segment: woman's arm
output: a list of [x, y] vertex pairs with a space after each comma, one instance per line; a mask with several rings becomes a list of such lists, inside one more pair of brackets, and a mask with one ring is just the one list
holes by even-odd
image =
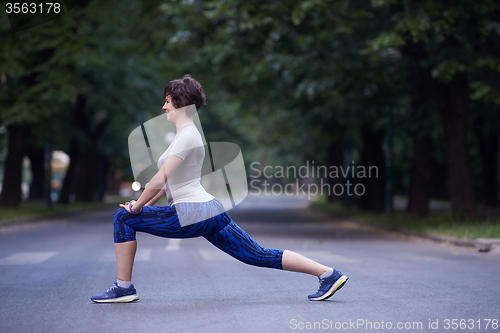
[[[137, 200], [133, 205], [133, 210], [140, 212], [145, 204], [149, 202], [158, 195], [160, 191], [162, 191], [168, 179], [172, 174], [180, 165], [183, 161], [183, 159], [177, 156], [173, 155], [169, 155], [165, 160], [162, 166], [155, 176], [151, 180], [140, 196]], [[128, 204], [120, 204], [120, 206], [126, 209], [130, 213], [135, 214], [130, 211]]]
[[156, 196], [152, 198], [152, 199], [148, 202], [143, 206], [151, 206], [155, 205], [158, 200], [165, 194], [165, 190], [164, 188], [160, 190]]

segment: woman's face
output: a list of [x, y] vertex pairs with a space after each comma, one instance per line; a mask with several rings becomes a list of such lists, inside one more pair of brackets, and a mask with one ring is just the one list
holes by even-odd
[[166, 113], [167, 115], [167, 120], [175, 122], [176, 114], [179, 111], [173, 111], [177, 109], [174, 106], [170, 95], [169, 95], [165, 97], [165, 102], [162, 108]]

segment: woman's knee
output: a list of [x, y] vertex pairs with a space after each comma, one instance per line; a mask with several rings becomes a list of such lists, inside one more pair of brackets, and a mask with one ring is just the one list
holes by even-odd
[[126, 219], [131, 215], [123, 208], [119, 208], [116, 212], [114, 216], [114, 243], [120, 243], [135, 240], [135, 230], [126, 223]]
[[115, 212], [114, 217], [114, 226], [115, 230], [124, 228], [124, 227], [128, 226], [127, 220], [130, 216], [130, 214], [123, 208], [121, 207]]
[[118, 208], [114, 215], [114, 223], [118, 223], [122, 222], [123, 218], [130, 213], [127, 212], [125, 208], [121, 207], [119, 208]]

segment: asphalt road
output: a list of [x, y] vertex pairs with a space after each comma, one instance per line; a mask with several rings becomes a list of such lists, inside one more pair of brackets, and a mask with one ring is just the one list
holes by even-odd
[[291, 272], [248, 266], [221, 252], [203, 239], [171, 240], [143, 234], [138, 235], [139, 247], [133, 277], [140, 298], [138, 302], [123, 304], [93, 304], [89, 296], [106, 290], [115, 279], [115, 268], [112, 231], [112, 211], [90, 212], [62, 220], [48, 221], [27, 227], [3, 229], [0, 233], [0, 333], [41, 332], [277, 332], [312, 331], [474, 332], [481, 331], [500, 332], [500, 253], [477, 253], [467, 249], [395, 237], [347, 222], [329, 220], [304, 208], [308, 203], [295, 198], [249, 197], [240, 207], [230, 212], [234, 220], [264, 246], [289, 249], [341, 270], [350, 277], [345, 287], [329, 300], [322, 302], [307, 301], [307, 295], [317, 290], [317, 277]]

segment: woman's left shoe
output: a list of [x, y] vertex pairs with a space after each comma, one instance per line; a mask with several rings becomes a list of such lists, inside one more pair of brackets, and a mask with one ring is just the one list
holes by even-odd
[[100, 303], [122, 303], [131, 302], [135, 301], [139, 299], [137, 295], [136, 289], [135, 289], [133, 284], [128, 288], [123, 288], [118, 286], [116, 280], [112, 286], [104, 293], [92, 296], [91, 299], [92, 301]]
[[327, 299], [334, 295], [334, 293], [342, 288], [348, 279], [347, 275], [343, 275], [339, 270], [334, 269], [331, 275], [323, 279], [319, 278], [320, 285], [317, 292], [308, 296], [309, 300], [314, 301], [322, 301]]

